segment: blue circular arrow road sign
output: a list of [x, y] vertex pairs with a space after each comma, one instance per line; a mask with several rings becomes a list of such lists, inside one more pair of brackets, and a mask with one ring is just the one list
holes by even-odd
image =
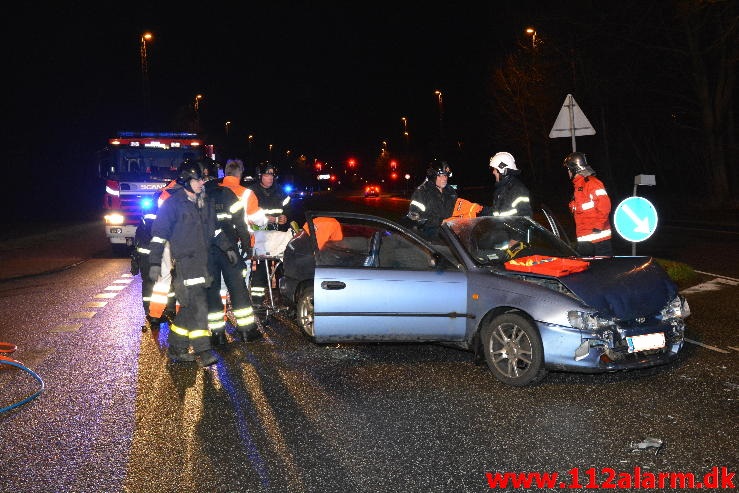
[[658, 218], [656, 210], [652, 203], [646, 199], [638, 196], [634, 196], [626, 199], [619, 203], [614, 214], [614, 225], [617, 232], [626, 240], [632, 242], [640, 242], [650, 237], [656, 229]]

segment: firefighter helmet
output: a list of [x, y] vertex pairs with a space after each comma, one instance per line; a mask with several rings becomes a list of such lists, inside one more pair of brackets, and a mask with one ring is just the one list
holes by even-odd
[[432, 181], [436, 179], [437, 176], [444, 175], [448, 177], [452, 177], [452, 172], [449, 164], [445, 161], [434, 159], [429, 165], [426, 174], [428, 179]]
[[262, 174], [266, 174], [271, 169], [275, 179], [277, 179], [277, 169], [275, 165], [268, 161], [266, 161], [257, 165], [256, 170], [256, 174], [259, 179]]
[[585, 154], [580, 152], [572, 152], [564, 159], [563, 166], [567, 168], [573, 175], [579, 174], [583, 176], [588, 176], [595, 175], [594, 170], [588, 164]]
[[518, 170], [515, 161], [514, 157], [510, 153], [506, 152], [499, 152], [490, 158], [489, 166], [493, 168], [498, 171], [501, 175], [505, 175], [509, 170]]
[[194, 179], [198, 180], [203, 179], [204, 174], [201, 162], [190, 160], [185, 160], [179, 167], [176, 182], [188, 191], [193, 192], [193, 191], [190, 185], [190, 180]]

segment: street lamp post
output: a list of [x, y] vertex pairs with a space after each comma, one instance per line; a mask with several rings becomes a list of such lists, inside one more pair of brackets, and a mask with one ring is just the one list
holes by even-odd
[[439, 90], [435, 90], [434, 94], [437, 96], [438, 103], [439, 119], [439, 127], [440, 147], [443, 143], [443, 105], [442, 92]]
[[408, 123], [408, 119], [405, 117], [401, 117], [401, 120], [403, 124], [403, 130], [404, 128], [403, 134], [405, 142], [406, 151], [406, 155], [409, 151], [409, 140]]
[[530, 27], [526, 28], [525, 33], [530, 36], [531, 36], [532, 40], [532, 49], [535, 49], [536, 45], [536, 41], [537, 31], [533, 27]]
[[153, 39], [153, 34], [149, 32], [145, 32], [141, 35], [140, 42], [140, 57], [142, 81], [142, 87], [144, 107], [147, 119], [150, 107], [150, 93], [148, 69], [147, 42]]
[[225, 124], [225, 133], [226, 137], [228, 137], [230, 132], [231, 121], [226, 121]]
[[196, 132], [199, 132], [200, 128], [199, 107], [200, 102], [203, 98], [203, 94], [197, 94], [195, 97], [194, 102], [195, 124], [195, 128]]

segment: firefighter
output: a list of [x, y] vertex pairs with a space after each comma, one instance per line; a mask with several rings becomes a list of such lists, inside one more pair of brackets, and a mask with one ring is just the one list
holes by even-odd
[[[171, 324], [177, 311], [177, 304], [174, 292], [173, 283], [173, 268], [170, 253], [168, 242], [164, 247], [160, 272], [160, 276], [153, 285], [147, 314], [150, 319], [159, 319], [160, 322], [167, 321]], [[166, 199], [170, 197], [170, 191], [177, 186], [176, 178], [166, 185], [158, 194], [156, 205], [157, 211]], [[152, 234], [149, 226], [148, 235]]]
[[596, 174], [592, 167], [588, 165], [585, 154], [578, 152], [572, 152], [564, 160], [563, 165], [567, 170], [569, 176], [573, 183], [574, 191], [569, 207], [575, 221], [578, 251], [581, 255], [588, 256], [597, 255], [608, 256], [612, 255], [610, 215], [611, 209], [611, 202], [604, 185], [595, 175]]
[[[253, 310], [249, 300], [245, 279], [247, 272], [246, 266], [241, 256], [230, 256], [216, 245], [210, 247], [210, 260], [209, 264], [210, 274], [213, 280], [207, 291], [208, 301], [208, 325], [211, 332], [213, 345], [221, 345], [226, 343], [225, 316], [227, 305], [227, 294], [230, 299], [232, 312], [235, 320], [235, 330], [244, 341], [252, 341], [258, 339], [261, 334], [256, 327]], [[250, 235], [244, 217], [244, 210], [239, 199], [231, 189], [217, 182], [217, 171], [214, 161], [209, 161], [205, 167], [206, 177], [204, 188], [209, 200], [213, 203], [216, 212], [217, 226], [229, 239], [233, 245], [250, 243]]]
[[[153, 316], [150, 312], [150, 305], [154, 286], [154, 282], [150, 280], [149, 273], [150, 259], [149, 259], [151, 235], [151, 230], [153, 223], [156, 218], [155, 210], [143, 215], [136, 229], [133, 248], [131, 256], [131, 275], [141, 274], [142, 290], [142, 301], [145, 317], [145, 322], [142, 326], [142, 331], [149, 329], [159, 329], [162, 315]], [[154, 200], [158, 199], [158, 194], [155, 194]]]
[[[170, 191], [171, 196], [161, 206], [153, 225], [150, 258], [150, 280], [159, 279], [165, 243], [169, 243], [171, 255], [177, 273], [174, 279], [174, 289], [180, 307], [170, 328], [168, 339], [169, 346], [167, 355], [173, 362], [193, 362], [197, 356], [202, 367], [210, 366], [218, 361], [218, 356], [212, 349], [208, 321], [207, 288], [212, 282], [208, 269], [210, 245], [215, 242], [231, 259], [238, 257], [226, 235], [216, 229], [216, 217], [213, 205], [203, 192], [204, 183], [203, 170], [199, 163], [185, 160], [178, 169], [177, 186]], [[195, 355], [189, 352], [190, 345]]]
[[[258, 205], [266, 219], [264, 226], [254, 225], [255, 229], [285, 231], [289, 230], [288, 218], [291, 212], [290, 205], [290, 197], [275, 183], [277, 179], [277, 168], [268, 161], [257, 166], [256, 170], [257, 182], [248, 188], [257, 196]], [[250, 281], [250, 292], [254, 306], [262, 307], [268, 287], [269, 260], [263, 260], [258, 262], [252, 270]], [[280, 273], [276, 272], [274, 277], [278, 277]]]
[[496, 216], [533, 216], [533, 211], [530, 202], [529, 190], [518, 177], [520, 173], [516, 165], [514, 157], [509, 152], [499, 152], [490, 158], [489, 164], [496, 180], [493, 196], [492, 206], [485, 207], [481, 215]]
[[443, 220], [452, 216], [457, 198], [456, 190], [448, 184], [448, 179], [451, 175], [451, 169], [447, 163], [443, 161], [433, 160], [427, 168], [425, 181], [414, 190], [409, 206], [409, 210], [402, 223], [416, 228], [421, 236], [429, 240], [435, 240], [438, 236], [439, 228]]

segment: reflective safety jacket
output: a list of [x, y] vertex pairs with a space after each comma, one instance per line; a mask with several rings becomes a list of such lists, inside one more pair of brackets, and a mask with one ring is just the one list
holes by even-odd
[[229, 188], [220, 184], [215, 180], [211, 180], [205, 183], [204, 188], [208, 200], [212, 201], [216, 213], [217, 227], [223, 231], [235, 247], [241, 240], [246, 247], [251, 246], [251, 235], [244, 218], [244, 211], [242, 202], [233, 191]]
[[611, 201], [602, 182], [593, 175], [585, 177], [579, 174], [573, 176], [574, 194], [568, 206], [573, 214], [576, 227], [577, 242], [591, 242], [595, 243], [611, 239], [611, 228], [609, 217], [611, 210]]
[[287, 216], [288, 222], [283, 225], [278, 225], [277, 222], [271, 223], [267, 222], [263, 225], [253, 224], [253, 229], [272, 229], [284, 231], [288, 231], [291, 217], [290, 196], [284, 193], [280, 187], [274, 184], [268, 188], [263, 187], [259, 182], [248, 187], [256, 195], [261, 212], [267, 217], [277, 217], [281, 215]]
[[426, 180], [414, 190], [411, 199], [407, 216], [413, 226], [415, 226], [423, 237], [427, 239], [435, 239], [438, 235], [439, 227], [443, 220], [453, 215], [453, 211], [457, 198], [457, 194], [453, 187], [447, 186], [440, 191], [433, 182]]
[[516, 171], [510, 170], [496, 183], [493, 195], [493, 203], [491, 207], [483, 208], [482, 215], [503, 216], [533, 216], [533, 211], [530, 202], [530, 194], [527, 188], [516, 175]]
[[161, 204], [152, 228], [152, 237], [150, 252], [150, 265], [161, 265], [165, 243], [169, 242], [172, 260], [175, 264], [178, 278], [187, 286], [203, 284], [207, 287], [211, 281], [208, 267], [210, 246], [214, 241], [224, 252], [233, 246], [224, 233], [216, 228], [216, 218], [215, 209], [212, 202], [206, 198], [200, 207], [194, 202], [189, 200], [186, 191], [182, 188], [175, 188], [170, 191], [171, 196]]
[[[247, 224], [247, 229], [251, 232], [258, 228], [262, 228], [266, 226], [267, 220], [263, 210], [261, 209], [256, 195], [252, 190], [241, 185], [238, 177], [232, 176], [225, 176], [220, 184], [231, 189], [240, 200], [239, 204], [236, 204], [231, 212], [235, 214], [239, 208], [244, 210], [243, 218]], [[252, 247], [254, 243], [254, 239], [252, 234], [251, 243]]]

